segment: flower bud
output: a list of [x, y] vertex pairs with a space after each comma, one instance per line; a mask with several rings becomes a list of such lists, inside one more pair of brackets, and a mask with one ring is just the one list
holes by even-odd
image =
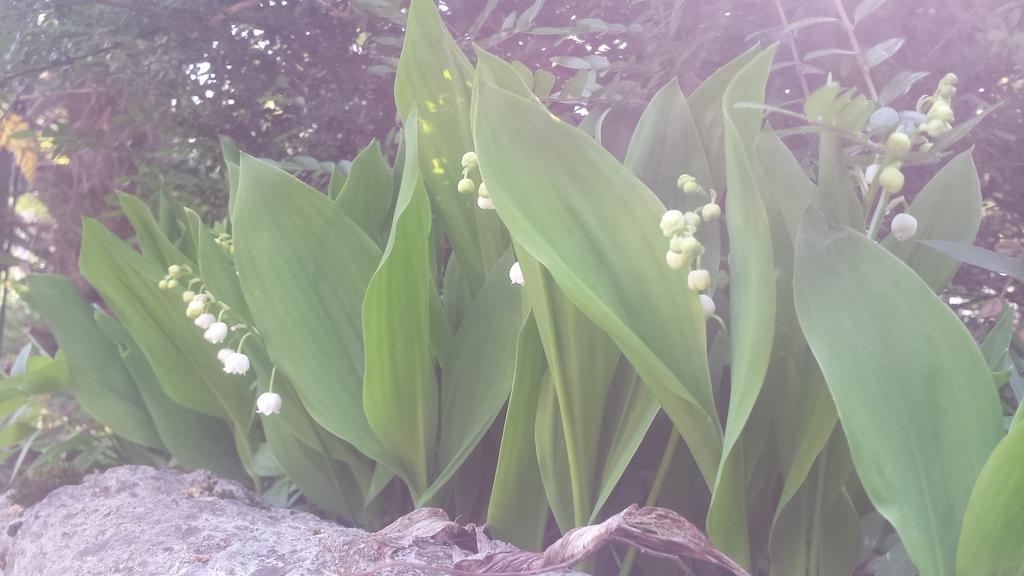
[[708, 270], [704, 269], [699, 269], [690, 271], [687, 278], [687, 282], [690, 289], [698, 292], [706, 289], [710, 284], [710, 274]]
[[701, 221], [701, 217], [694, 212], [688, 211], [683, 214], [684, 221], [687, 226], [696, 228], [700, 225]]
[[944, 100], [949, 101], [956, 96], [957, 92], [957, 87], [950, 85], [942, 86], [938, 89], [938, 96]]
[[159, 289], [164, 290], [168, 289], [168, 281], [165, 279], [163, 279], [158, 282], [158, 285]]
[[168, 290], [169, 289], [173, 289], [177, 288], [178, 284], [178, 282], [176, 279], [172, 278], [172, 279], [168, 280], [166, 285]]
[[459, 193], [464, 194], [469, 194], [473, 192], [476, 188], [475, 182], [469, 178], [463, 178], [458, 182], [457, 189]]
[[234, 350], [230, 348], [223, 348], [218, 351], [217, 356], [218, 360], [223, 364], [224, 364], [229, 356], [235, 354]]
[[889, 153], [898, 158], [903, 156], [909, 152], [911, 148], [911, 141], [908, 135], [902, 132], [894, 132], [889, 135], [886, 142], [886, 146]]
[[190, 318], [195, 319], [199, 317], [204, 311], [205, 307], [205, 302], [197, 297], [192, 300], [188, 305], [186, 311], [186, 316]]
[[685, 194], [693, 194], [698, 192], [699, 188], [698, 184], [694, 180], [689, 182], [685, 183], [681, 189]]
[[893, 129], [899, 125], [900, 119], [899, 114], [894, 108], [888, 107], [883, 107], [874, 111], [870, 116], [868, 122], [868, 129], [872, 131], [888, 131]]
[[484, 182], [481, 182], [478, 189], [478, 196], [485, 198], [491, 198], [491, 197]]
[[267, 392], [260, 395], [257, 399], [257, 405], [258, 413], [268, 416], [279, 413], [282, 406], [282, 399], [280, 395], [271, 392]]
[[682, 212], [678, 210], [668, 210], [663, 215], [660, 222], [660, 227], [665, 237], [672, 237], [682, 231], [685, 226], [685, 220]]
[[228, 326], [223, 322], [214, 322], [204, 331], [204, 339], [214, 344], [223, 342], [228, 333]]
[[918, 223], [915, 217], [907, 213], [900, 213], [894, 217], [891, 223], [891, 233], [898, 241], [902, 242], [915, 236], [918, 227]]
[[247, 355], [236, 352], [231, 352], [231, 354], [225, 356], [223, 363], [224, 365], [223, 370], [225, 373], [237, 375], [243, 375], [247, 373], [250, 367], [250, 361]]
[[954, 113], [950, 105], [943, 101], [939, 100], [934, 103], [930, 108], [927, 114], [928, 121], [939, 120], [946, 123], [950, 123], [954, 121]]
[[701, 250], [701, 245], [699, 241], [692, 236], [674, 236], [670, 241], [670, 250], [682, 254], [693, 257]]
[[475, 168], [478, 164], [478, 157], [476, 153], [472, 151], [465, 153], [462, 158], [461, 161], [462, 166], [467, 169], [471, 169]]
[[677, 180], [677, 188], [685, 192], [686, 192], [685, 187], [688, 184], [692, 183], [696, 186], [696, 179], [692, 176], [688, 174], [681, 174]]
[[715, 313], [716, 307], [714, 302], [712, 298], [704, 294], [699, 294], [699, 300], [703, 310], [705, 318], [709, 318]]
[[705, 221], [709, 221], [708, 222], [716, 220], [721, 217], [721, 210], [720, 206], [714, 203], [709, 203], [704, 206], [701, 211], [701, 215]]
[[686, 266], [691, 258], [687, 255], [669, 250], [665, 256], [667, 265], [674, 270], [680, 270]]
[[180, 266], [176, 265], [170, 265], [167, 270], [169, 275], [173, 277], [177, 277], [182, 271]]
[[940, 82], [940, 86], [952, 85], [956, 85], [958, 81], [958, 77], [953, 73], [947, 73]]
[[899, 191], [903, 187], [905, 178], [902, 172], [894, 165], [889, 165], [882, 170], [879, 176], [879, 183], [883, 189], [890, 193], [894, 193]]
[[478, 196], [477, 203], [479, 208], [486, 210], [491, 210], [495, 209], [495, 205], [492, 199], [488, 197]]
[[516, 261], [509, 269], [509, 280], [512, 285], [522, 286], [525, 282], [524, 276], [521, 267], [520, 262]]
[[193, 299], [194, 299], [196, 295], [193, 291], [189, 290], [186, 291], [182, 293], [182, 301], [186, 303], [188, 303]]
[[216, 318], [213, 314], [209, 313], [204, 313], [194, 319], [194, 323], [196, 326], [205, 330], [207, 329], [216, 322]]
[[921, 128], [931, 137], [937, 137], [942, 135], [951, 130], [952, 128], [950, 124], [939, 119], [935, 118], [927, 121]]

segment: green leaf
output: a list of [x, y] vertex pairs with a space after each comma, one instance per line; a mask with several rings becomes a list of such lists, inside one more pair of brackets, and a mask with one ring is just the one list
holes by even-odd
[[[510, 251], [495, 266], [481, 290], [466, 312], [441, 368], [444, 379], [441, 387], [440, 434], [437, 455], [438, 472], [430, 491], [435, 491], [445, 484], [478, 444], [497, 417], [509, 396], [513, 381], [516, 358], [516, 341], [520, 331], [521, 305], [520, 288], [509, 283], [506, 272], [514, 260]], [[422, 500], [428, 499], [429, 494], [424, 494]]]
[[395, 97], [398, 113], [405, 119], [414, 108], [417, 112], [419, 131], [419, 161], [425, 186], [434, 200], [456, 255], [462, 266], [472, 293], [476, 293], [494, 262], [504, 252], [505, 246], [492, 246], [487, 237], [500, 236], [501, 224], [493, 214], [483, 213], [476, 208], [474, 196], [457, 193], [457, 183], [461, 178], [461, 157], [473, 148], [470, 127], [470, 97], [474, 72], [469, 62], [447, 30], [431, 0], [414, 0], [410, 3], [407, 31], [395, 83]]
[[845, 156], [842, 150], [838, 134], [821, 131], [819, 143], [819, 158], [818, 191], [821, 209], [831, 220], [855, 230], [864, 229], [864, 210], [846, 170]]
[[526, 550], [539, 551], [542, 547], [548, 507], [538, 465], [535, 431], [540, 388], [545, 368], [544, 356], [539, 334], [532, 316], [528, 316], [519, 333], [516, 346], [516, 357], [513, 383], [505, 420], [492, 490], [487, 513], [487, 526], [496, 537]]
[[385, 458], [382, 446], [370, 428], [363, 407], [363, 352], [361, 310], [363, 295], [380, 259], [380, 250], [353, 221], [348, 218], [336, 203], [283, 171], [244, 154], [241, 161], [234, 225], [235, 260], [244, 295], [271, 359], [294, 386], [310, 414], [322, 426], [374, 459]]
[[27, 280], [28, 292], [25, 296], [30, 305], [44, 317], [54, 333], [67, 360], [77, 401], [88, 414], [124, 438], [149, 447], [162, 448], [162, 443], [135, 381], [122, 362], [117, 346], [107, 338], [95, 321], [93, 309], [69, 278], [55, 274], [30, 275]]
[[199, 274], [207, 288], [218, 300], [230, 306], [231, 312], [228, 318], [239, 319], [245, 322], [251, 322], [251, 315], [243, 294], [237, 272], [233, 263], [225, 250], [215, 242], [209, 230], [201, 222], [198, 215], [190, 209], [187, 213], [190, 226], [197, 238]]
[[708, 533], [715, 545], [742, 565], [751, 564], [747, 530], [746, 481], [742, 450], [738, 442], [760, 392], [769, 363], [775, 319], [776, 291], [776, 272], [768, 217], [760, 188], [762, 179], [754, 161], [755, 143], [761, 132], [762, 112], [756, 109], [734, 109], [735, 102], [763, 102], [765, 87], [775, 49], [769, 49], [758, 55], [738, 72], [726, 91], [722, 103], [725, 125], [726, 177], [729, 191], [726, 197], [726, 211], [730, 250], [730, 286], [731, 388], [721, 465], [714, 486], [712, 501], [707, 520]]
[[113, 317], [97, 311], [94, 320], [110, 340], [117, 344], [124, 364], [136, 383], [162, 442], [168, 451], [181, 466], [193, 469], [207, 469], [223, 476], [244, 482], [248, 477], [237, 452], [231, 429], [226, 421], [191, 410], [175, 402], [165, 393], [152, 369], [141, 350], [121, 323]]
[[[952, 575], [960, 525], [975, 478], [1002, 434], [1001, 410], [988, 368], [968, 331], [957, 317], [912, 270], [878, 244], [846, 228], [830, 228], [821, 215], [809, 210], [800, 229], [796, 253], [795, 290], [798, 319], [824, 374], [849, 441], [858, 475], [874, 505], [896, 528], [922, 575]], [[873, 334], [871, 338], [850, 338], [851, 334]]]
[[161, 264], [165, 269], [172, 265], [192, 265], [192, 261], [183, 253], [163, 234], [158, 223], [145, 203], [137, 197], [120, 191], [117, 195], [122, 209], [129, 220], [134, 230], [143, 254]]
[[895, 55], [906, 41], [906, 38], [894, 37], [879, 43], [867, 49], [864, 55], [865, 62], [868, 68], [873, 68]]
[[233, 221], [234, 215], [234, 208], [238, 185], [238, 180], [240, 160], [240, 151], [235, 141], [227, 135], [220, 135], [219, 140], [226, 171], [226, 182], [228, 194], [228, 219]]
[[[430, 302], [434, 288], [429, 258], [430, 203], [420, 178], [418, 164], [406, 162], [390, 237], [379, 266], [368, 284], [362, 306], [362, 323], [365, 355], [363, 389], [363, 407], [371, 428], [392, 458], [395, 472], [404, 479], [416, 499], [427, 489], [432, 470], [435, 438], [437, 434], [439, 397], [430, 347]], [[409, 158], [417, 155], [417, 116], [414, 110], [406, 119], [405, 144]]]
[[375, 140], [360, 152], [353, 161], [348, 177], [337, 201], [343, 211], [373, 239], [380, 238], [392, 203], [392, 186], [393, 176], [391, 170], [382, 154], [380, 144]]
[[929, 75], [929, 72], [913, 72], [904, 70], [900, 72], [891, 78], [882, 88], [879, 93], [878, 103], [883, 106], [887, 105], [908, 93], [913, 86], [920, 80]]
[[[663, 261], [667, 242], [656, 225], [665, 209], [657, 197], [598, 144], [577, 129], [558, 120], [538, 104], [482, 82], [475, 126], [476, 143], [482, 172], [498, 212], [517, 243], [544, 266], [569, 300], [612, 338], [682, 431], [710, 483], [720, 455], [720, 429], [712, 400], [705, 348], [705, 321], [695, 294], [686, 288], [685, 275], [670, 270]], [[574, 155], [566, 156], [564, 150], [574, 150]]]
[[1003, 311], [997, 323], [986, 335], [980, 347], [982, 353], [991, 371], [996, 372], [1008, 367], [1013, 368], [1009, 365], [1008, 349], [1012, 341], [1015, 316], [1014, 310], [1004, 302]]
[[967, 243], [954, 242], [941, 240], [922, 240], [921, 243], [953, 258], [963, 263], [994, 272], [1010, 276], [1019, 281], [1024, 283], [1024, 263], [1016, 259]]
[[883, 245], [899, 257], [918, 273], [933, 290], [937, 292], [945, 288], [960, 266], [957, 260], [921, 244], [921, 241], [935, 240], [970, 244], [974, 240], [980, 225], [982, 201], [978, 176], [970, 151], [965, 151], [946, 164], [921, 190], [910, 205], [908, 212], [918, 220], [917, 233], [912, 241], [900, 242], [890, 235], [883, 240]]
[[1002, 439], [983, 467], [971, 494], [963, 522], [962, 531], [957, 549], [956, 565], [958, 575], [1024, 575], [1024, 549], [1020, 545], [1020, 537], [1024, 530], [1024, 467], [1020, 466], [1024, 459], [1024, 427], [1018, 426]]

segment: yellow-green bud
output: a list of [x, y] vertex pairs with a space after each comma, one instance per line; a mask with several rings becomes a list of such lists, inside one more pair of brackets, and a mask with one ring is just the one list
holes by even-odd
[[692, 183], [696, 184], [696, 179], [692, 176], [688, 174], [681, 174], [677, 180], [677, 188], [685, 192], [685, 187], [688, 183]]
[[674, 236], [670, 241], [670, 249], [675, 252], [692, 256], [699, 252], [701, 248], [700, 242], [695, 238], [691, 236]]
[[473, 192], [476, 188], [475, 182], [469, 178], [462, 178], [458, 183], [457, 188], [459, 193], [464, 194], [469, 194]]
[[478, 196], [483, 198], [490, 199], [491, 197], [488, 191], [484, 182], [481, 182], [478, 189]]
[[158, 286], [161, 290], [165, 290], [168, 289], [168, 281], [165, 279], [163, 279], [158, 282]]
[[898, 158], [903, 156], [911, 150], [911, 141], [908, 135], [902, 132], [897, 131], [890, 134], [886, 142], [886, 146], [889, 153]]
[[951, 107], [946, 102], [939, 100], [934, 103], [929, 110], [927, 116], [928, 120], [939, 120], [946, 123], [951, 123], [954, 119], [954, 113]]
[[478, 157], [476, 153], [472, 151], [465, 153], [462, 158], [461, 162], [463, 167], [468, 169], [472, 169], [476, 167], [478, 163]]
[[938, 137], [950, 131], [952, 128], [949, 123], [934, 117], [923, 124], [922, 128], [930, 137]]
[[659, 224], [664, 236], [670, 238], [680, 233], [685, 227], [685, 220], [682, 212], [678, 210], [668, 210], [663, 215]]
[[926, 153], [932, 148], [933, 144], [930, 142], [925, 141], [919, 148], [919, 152]]
[[196, 295], [193, 291], [189, 290], [186, 290], [186, 291], [182, 293], [182, 301], [186, 303], [189, 303]]
[[942, 86], [938, 89], [938, 96], [948, 101], [952, 99], [956, 95], [957, 91], [957, 87], [950, 85]]
[[958, 77], [953, 73], [947, 73], [940, 82], [940, 86], [945, 85], [955, 85], [958, 81]]
[[688, 273], [687, 282], [690, 289], [698, 292], [707, 289], [710, 284], [710, 274], [708, 270], [702, 269], [693, 270]]
[[674, 270], [679, 270], [688, 265], [690, 259], [687, 255], [669, 250], [665, 257], [667, 265]]
[[696, 181], [689, 181], [684, 184], [681, 189], [686, 194], [693, 194], [699, 192], [699, 187]]
[[701, 215], [705, 221], [709, 221], [708, 222], [716, 220], [721, 217], [721, 210], [720, 206], [714, 203], [709, 203], [704, 206], [701, 211]]
[[181, 272], [181, 267], [177, 265], [172, 265], [167, 268], [169, 276], [175, 277], [178, 276]]
[[167, 289], [173, 289], [177, 288], [178, 284], [178, 280], [172, 278], [172, 279], [168, 280], [167, 283]]
[[694, 212], [689, 211], [683, 214], [684, 221], [687, 226], [696, 228], [700, 225], [701, 221], [701, 217]]
[[882, 170], [878, 178], [879, 182], [883, 189], [890, 193], [894, 193], [899, 191], [903, 187], [905, 178], [903, 174], [896, 165], [890, 165]]

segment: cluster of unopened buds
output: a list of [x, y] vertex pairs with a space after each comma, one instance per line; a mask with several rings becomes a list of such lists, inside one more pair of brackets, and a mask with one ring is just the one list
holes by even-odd
[[471, 194], [476, 192], [477, 196], [477, 204], [480, 209], [489, 210], [496, 208], [484, 182], [481, 182], [478, 186], [472, 176], [475, 171], [479, 175], [478, 164], [478, 158], [476, 152], [470, 151], [463, 155], [461, 162], [463, 168], [462, 172], [462, 176], [457, 185], [458, 192], [462, 194]]
[[[203, 339], [212, 344], [222, 344], [231, 332], [236, 332], [244, 327], [240, 325], [230, 326], [224, 322], [224, 317], [230, 308], [224, 303], [217, 301], [212, 294], [202, 289], [201, 280], [193, 275], [191, 269], [187, 266], [171, 265], [168, 269], [168, 275], [158, 283], [162, 290], [172, 290], [177, 288], [181, 282], [187, 282], [186, 287], [181, 296], [186, 306], [185, 315], [193, 321], [195, 325], [203, 331]], [[252, 333], [247, 332], [242, 336], [236, 349], [224, 348], [217, 353], [217, 358], [222, 363], [224, 372], [229, 374], [242, 375], [246, 374], [250, 368], [250, 358], [241, 352], [245, 339]], [[215, 316], [211, 311], [219, 309], [219, 313]], [[198, 284], [198, 292], [193, 289]]]
[[[664, 213], [660, 222], [660, 227], [664, 236], [669, 239], [669, 248], [665, 256], [667, 265], [674, 270], [680, 270], [696, 265], [697, 267], [689, 270], [687, 278], [688, 287], [695, 292], [702, 292], [710, 286], [711, 278], [709, 271], [699, 267], [704, 248], [695, 236], [702, 222], [716, 221], [721, 215], [721, 207], [715, 202], [716, 194], [714, 190], [705, 191], [692, 175], [684, 174], [677, 179], [677, 186], [685, 195], [698, 194], [707, 197], [710, 201], [700, 208], [699, 213], [692, 211], [684, 212], [677, 210], [669, 210]], [[713, 317], [715, 310], [715, 304], [711, 297], [705, 294], [700, 294], [699, 299], [706, 317]]]
[[219, 246], [230, 254], [234, 254], [234, 249], [233, 240], [230, 234], [224, 233], [220, 233], [214, 238], [214, 242]]

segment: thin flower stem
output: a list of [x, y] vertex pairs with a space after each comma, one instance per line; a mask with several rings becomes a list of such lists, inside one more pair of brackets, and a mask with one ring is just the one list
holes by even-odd
[[868, 237], [873, 240], [877, 239], [878, 234], [881, 222], [887, 211], [886, 209], [889, 202], [890, 193], [883, 188], [882, 192], [877, 204], [870, 224], [868, 230]]
[[243, 346], [247, 338], [252, 335], [252, 332], [246, 332], [248, 333], [244, 334], [240, 340], [236, 350], [239, 353], [243, 352], [242, 351]]
[[[662, 490], [667, 474], [678, 447], [680, 435], [674, 426], [671, 432], [646, 501], [645, 506], [655, 506]], [[631, 573], [637, 554], [637, 548], [630, 548], [627, 552], [623, 562], [620, 568], [619, 576], [627, 576]]]
[[273, 392], [273, 390], [276, 374], [276, 369], [277, 371], [276, 365], [273, 365], [270, 377], [268, 387], [268, 392]]
[[864, 54], [856, 37], [853, 25], [849, 19], [845, 8], [842, 3], [842, 0], [833, 0], [833, 3], [839, 15], [841, 23], [846, 32], [865, 81], [868, 93], [872, 100], [878, 102], [878, 94], [874, 85]]
[[[795, 67], [805, 99], [809, 98], [810, 92], [803, 67], [802, 60], [795, 41], [795, 35], [791, 32], [787, 32], [788, 42], [794, 61]], [[780, 0], [773, 0], [784, 28], [788, 28], [790, 24]]]

